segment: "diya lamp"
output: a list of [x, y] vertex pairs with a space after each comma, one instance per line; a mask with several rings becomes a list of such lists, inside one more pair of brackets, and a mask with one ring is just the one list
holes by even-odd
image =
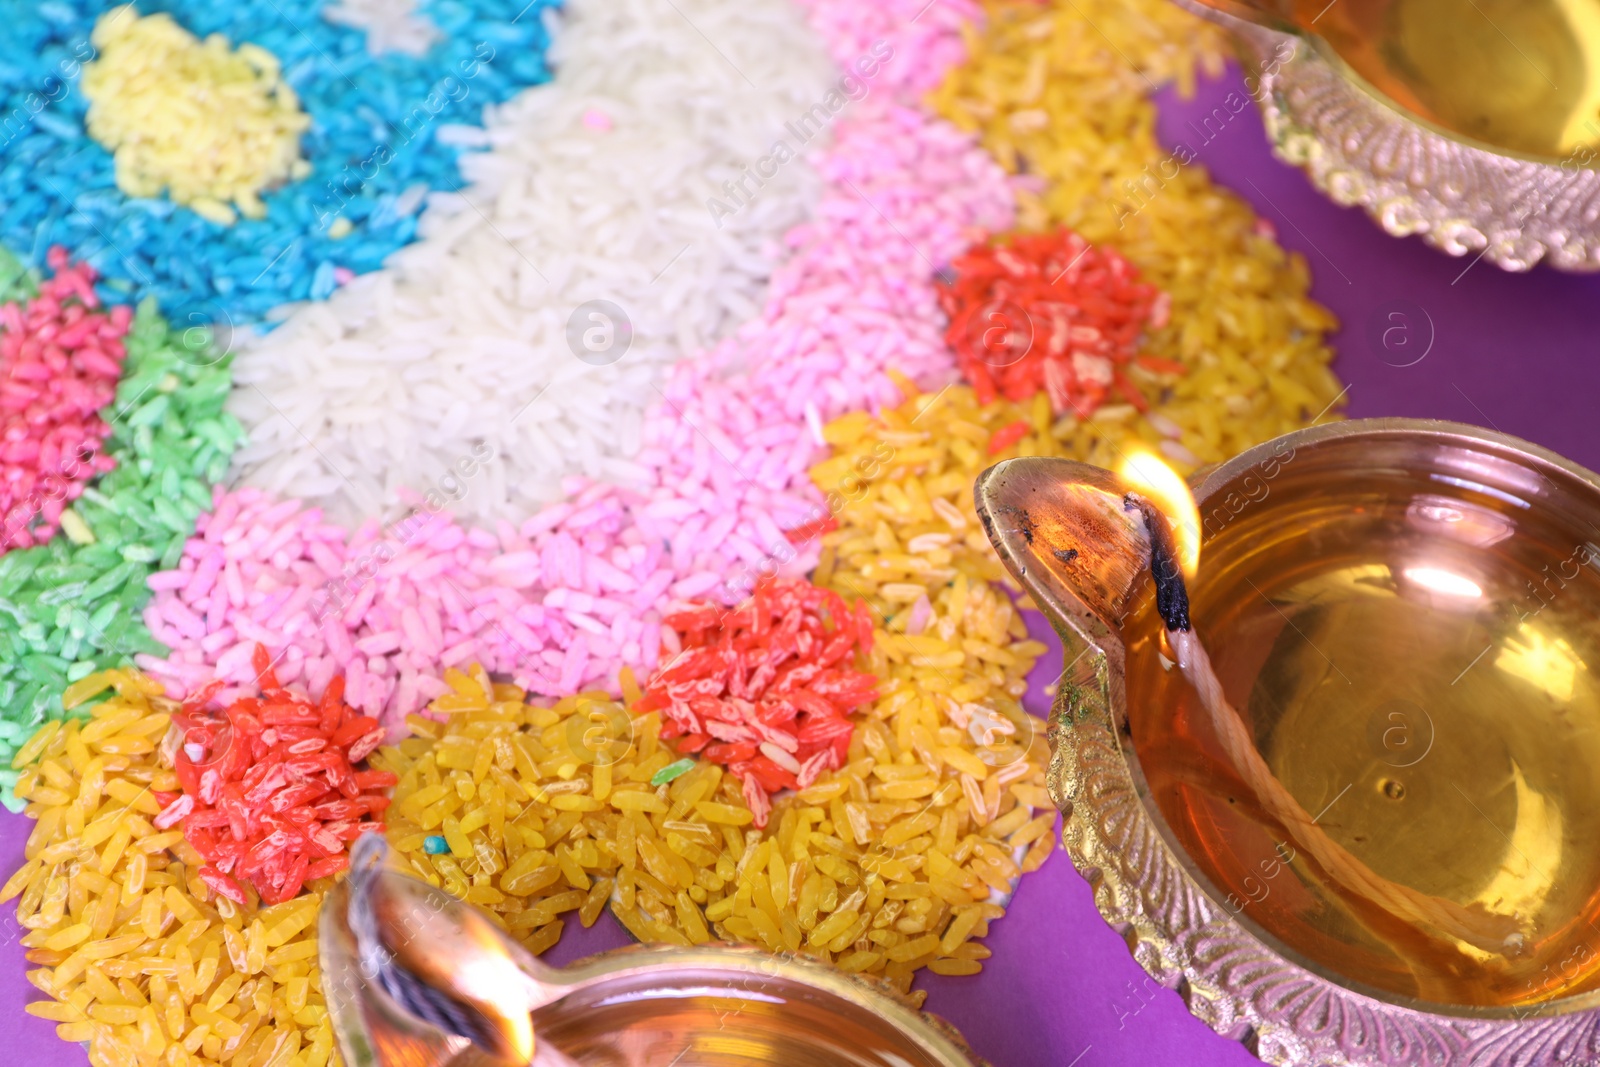
[[357, 839], [349, 876], [326, 895], [319, 918], [319, 950], [323, 986], [341, 1055], [347, 1067], [750, 1067], [984, 1067], [949, 1024], [907, 1006], [885, 987], [811, 960], [725, 944], [690, 947], [635, 946], [604, 953], [567, 968], [551, 968], [526, 951], [485, 912], [386, 865], [387, 848], [380, 834]]
[[1050, 792], [1065, 816], [1063, 841], [1103, 913], [1150, 975], [1181, 994], [1194, 1014], [1273, 1064], [1532, 1066], [1600, 1062], [1600, 684], [1589, 664], [1600, 663], [1600, 477], [1540, 448], [1494, 432], [1442, 422], [1383, 419], [1318, 425], [1266, 443], [1194, 478], [1194, 492], [1152, 458], [1134, 457], [1117, 473], [1062, 459], [1016, 458], [985, 471], [976, 488], [979, 514], [1002, 559], [1062, 635], [1069, 659], [1051, 719]]
[[[1600, 79], [1600, 5], [1586, 0], [1174, 0], [1232, 30], [1247, 72], [1246, 90], [1257, 100], [1277, 156], [1304, 169], [1321, 190], [1342, 205], [1360, 205], [1392, 235], [1416, 234], [1455, 255], [1477, 254], [1506, 269], [1525, 270], [1541, 259], [1562, 270], [1600, 270]], [[1201, 125], [1225, 123], [1246, 104], [1241, 100]]]

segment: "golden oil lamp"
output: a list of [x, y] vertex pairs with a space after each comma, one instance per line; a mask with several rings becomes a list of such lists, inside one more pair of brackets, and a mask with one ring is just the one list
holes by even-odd
[[1562, 270], [1600, 270], [1600, 32], [1600, 4], [1593, 0], [1175, 0], [1234, 31], [1247, 69], [1246, 87], [1260, 106], [1277, 156], [1304, 169], [1321, 190], [1342, 205], [1361, 205], [1392, 235], [1417, 234], [1455, 255], [1478, 253], [1505, 269], [1525, 270], [1541, 259]]
[[1192, 505], [1182, 487], [1166, 494], [1137, 457], [1119, 474], [1063, 459], [1012, 459], [986, 471], [976, 486], [979, 513], [1000, 556], [1066, 641], [1068, 661], [1051, 718], [1050, 792], [1065, 815], [1063, 841], [1102, 913], [1153, 977], [1181, 993], [1193, 1014], [1275, 1065], [1558, 1067], [1600, 1062], [1600, 555], [1600, 477], [1536, 446], [1497, 433], [1452, 423], [1378, 418], [1311, 427], [1257, 447], [1195, 478]]
[[985, 1067], [948, 1023], [910, 1007], [885, 987], [808, 959], [719, 943], [693, 947], [633, 946], [600, 954], [561, 970], [542, 963], [508, 935], [491, 915], [385, 864], [386, 847], [380, 835], [370, 834], [357, 840], [349, 877], [326, 895], [319, 918], [319, 953], [324, 991], [343, 1062], [349, 1067], [751, 1067]]

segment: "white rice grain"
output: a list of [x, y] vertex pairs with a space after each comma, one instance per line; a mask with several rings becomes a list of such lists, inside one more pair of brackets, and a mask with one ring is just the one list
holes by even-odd
[[[574, 0], [554, 30], [554, 81], [484, 112], [489, 151], [463, 156], [464, 189], [429, 195], [417, 242], [391, 256], [384, 269], [352, 280], [324, 302], [299, 305], [271, 334], [242, 338], [230, 407], [250, 433], [235, 462], [245, 483], [321, 506], [337, 522], [388, 517], [487, 442], [497, 458], [452, 508], [468, 524], [523, 518], [562, 496], [564, 477], [614, 480], [635, 474], [644, 410], [662, 398], [657, 386], [668, 366], [713, 344], [756, 315], [785, 230], [807, 218], [818, 184], [803, 156], [785, 164], [735, 213], [715, 221], [706, 201], [786, 136], [785, 125], [820, 100], [835, 72], [790, 0]], [[598, 366], [579, 360], [568, 342], [568, 321], [580, 304], [612, 301], [632, 324], [632, 342], [617, 362]]]
[[391, 51], [420, 56], [442, 37], [441, 33], [431, 21], [416, 11], [417, 0], [339, 0], [323, 8], [322, 17], [329, 22], [364, 31], [367, 35], [366, 46], [370, 54], [378, 56]]

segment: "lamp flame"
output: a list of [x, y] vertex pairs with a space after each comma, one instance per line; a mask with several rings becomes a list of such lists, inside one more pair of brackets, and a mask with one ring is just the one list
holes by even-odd
[[1120, 477], [1127, 485], [1160, 509], [1171, 524], [1178, 551], [1179, 563], [1185, 578], [1193, 578], [1197, 571], [1200, 552], [1200, 522], [1197, 504], [1188, 486], [1181, 476], [1152, 452], [1132, 452], [1125, 458], [1118, 471]]

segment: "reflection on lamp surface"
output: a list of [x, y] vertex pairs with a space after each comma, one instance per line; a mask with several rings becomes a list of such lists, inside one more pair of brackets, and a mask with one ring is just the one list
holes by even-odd
[[1560, 637], [1549, 637], [1534, 625], [1524, 622], [1518, 626], [1514, 635], [1507, 638], [1494, 663], [1497, 669], [1520, 679], [1542, 690], [1554, 700], [1565, 704], [1573, 698], [1578, 670], [1585, 666], [1568, 641]]
[[[1525, 913], [1536, 911], [1551, 889], [1555, 871], [1561, 867], [1563, 844], [1563, 822], [1560, 807], [1547, 795], [1529, 787], [1521, 767], [1513, 763], [1510, 785], [1515, 797], [1515, 819], [1506, 836], [1500, 867], [1474, 899], [1493, 909]], [[1476, 818], [1476, 813], [1464, 802], [1462, 818]], [[1490, 953], [1481, 953], [1482, 960], [1491, 961]]]
[[1452, 0], [1348, 0], [1338, 5], [1302, 0], [1296, 5], [1339, 57], [1402, 109], [1457, 134], [1503, 149], [1558, 162], [1597, 140], [1592, 119], [1600, 105], [1600, 10], [1587, 0], [1474, 0], [1467, 6]]
[[1430, 566], [1411, 566], [1403, 570], [1404, 577], [1430, 591], [1448, 596], [1477, 599], [1483, 597], [1483, 590], [1477, 583], [1466, 577], [1442, 568]]

